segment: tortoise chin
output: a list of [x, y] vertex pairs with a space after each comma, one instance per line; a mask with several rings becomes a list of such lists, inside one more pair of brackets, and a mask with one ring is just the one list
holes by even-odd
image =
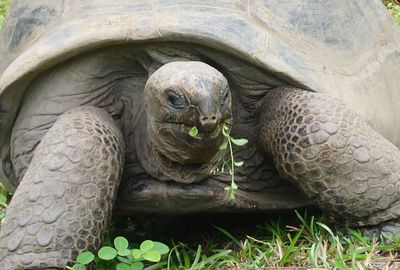
[[171, 160], [182, 164], [195, 163], [208, 163], [216, 156], [219, 151], [219, 147], [223, 141], [223, 137], [221, 127], [217, 126], [214, 130], [205, 132], [200, 131], [195, 137], [189, 134], [190, 127], [181, 124], [171, 123], [163, 123], [158, 130], [159, 140], [163, 142], [159, 145], [163, 145], [158, 150], [161, 154]]

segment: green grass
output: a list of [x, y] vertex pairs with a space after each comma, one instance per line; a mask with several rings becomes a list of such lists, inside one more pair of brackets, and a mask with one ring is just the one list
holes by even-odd
[[7, 205], [8, 207], [7, 203], [10, 198], [10, 195], [4, 187], [2, 183], [0, 181], [0, 222], [2, 221], [5, 215], [5, 212]]
[[[137, 234], [123, 228], [132, 227], [130, 223], [116, 223], [111, 227], [114, 231], [107, 237], [111, 238], [118, 234], [125, 235], [134, 242], [138, 243], [144, 239], [155, 239], [169, 245], [171, 251], [169, 255], [164, 257], [162, 261], [167, 263], [164, 269], [176, 270], [191, 269], [287, 269], [291, 267], [310, 269], [383, 269], [386, 265], [397, 266], [400, 270], [400, 258], [397, 251], [400, 251], [400, 239], [396, 236], [383, 235], [378, 238], [366, 237], [364, 231], [345, 228], [336, 231], [325, 217], [318, 213], [311, 215], [306, 212], [297, 213], [289, 212], [278, 216], [269, 214], [245, 215], [232, 214], [228, 215], [215, 214], [211, 215], [196, 215], [171, 218], [155, 217], [141, 217], [134, 226]], [[390, 237], [394, 237], [391, 244], [387, 244]]]
[[398, 0], [386, 0], [388, 1], [384, 1], [387, 8], [394, 18], [398, 26], [400, 26], [400, 7], [399, 3], [400, 3]]
[[6, 15], [7, 9], [10, 3], [10, 0], [0, 0], [0, 27], [3, 23], [4, 19]]
[[[220, 227], [214, 227], [220, 233], [220, 237], [208, 238], [206, 242], [201, 245], [191, 245], [183, 243], [173, 243], [173, 248], [167, 260], [167, 269], [175, 270], [186, 269], [254, 269], [292, 267], [311, 269], [373, 269], [396, 263], [397, 254], [396, 250], [400, 250], [400, 241], [398, 237], [394, 238], [392, 244], [386, 244], [388, 237], [383, 235], [380, 239], [365, 237], [361, 231], [348, 229], [336, 232], [326, 225], [324, 217], [317, 217], [297, 214], [298, 218], [296, 225], [288, 225], [276, 220], [258, 227], [258, 229], [250, 232], [252, 236], [239, 237]], [[221, 236], [228, 241], [224, 244], [220, 242]]]
[[[263, 214], [251, 215], [223, 215], [219, 214], [176, 217], [160, 217], [154, 216], [140, 217], [134, 226], [130, 223], [125, 221], [114, 223], [107, 235], [105, 245], [113, 245], [111, 239], [120, 234], [125, 235], [135, 244], [149, 238], [159, 240], [168, 245], [171, 249], [169, 254], [163, 256], [157, 269], [180, 270], [189, 269], [193, 270], [208, 269], [291, 269], [335, 269], [400, 269], [400, 258], [398, 254], [400, 247], [400, 240], [398, 236], [392, 236], [392, 244], [387, 244], [389, 236], [383, 235], [378, 238], [366, 237], [363, 231], [346, 228], [337, 231], [332, 228], [324, 217], [319, 214], [310, 215], [306, 212], [298, 213], [289, 212], [279, 216]], [[133, 231], [128, 227], [135, 227]], [[113, 266], [106, 269], [113, 270]], [[393, 268], [384, 268], [388, 266]]]

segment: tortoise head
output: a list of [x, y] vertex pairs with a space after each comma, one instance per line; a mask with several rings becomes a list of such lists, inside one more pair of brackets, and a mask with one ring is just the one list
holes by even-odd
[[150, 76], [145, 87], [145, 103], [147, 116], [148, 134], [151, 143], [161, 155], [172, 161], [184, 164], [210, 162], [214, 156], [218, 153], [220, 145], [223, 141], [222, 128], [223, 122], [231, 120], [231, 96], [228, 83], [223, 74], [205, 63], [193, 61], [194, 62], [173, 62], [163, 65]]

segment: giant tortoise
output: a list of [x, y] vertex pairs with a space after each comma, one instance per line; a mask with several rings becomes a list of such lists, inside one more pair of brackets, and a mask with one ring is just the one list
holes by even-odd
[[[352, 227], [371, 226], [380, 230], [400, 232], [400, 150], [400, 86], [400, 35], [380, 0], [304, 1], [300, 0], [206, 1], [178, 0], [101, 0], [95, 1], [61, 0], [15, 1], [11, 5], [0, 36], [0, 119], [1, 179], [14, 194], [1, 229], [0, 262], [2, 269], [61, 269], [81, 251], [98, 249], [112, 210], [127, 215], [140, 212], [170, 213], [263, 211], [295, 208], [312, 205], [319, 207], [336, 222]], [[217, 161], [229, 157], [220, 146], [226, 139], [221, 130], [226, 123], [230, 124], [232, 137], [248, 139], [247, 146], [233, 148], [234, 158], [245, 162], [235, 170], [235, 178], [239, 188], [233, 201], [225, 190], [230, 184], [230, 173], [213, 174]], [[189, 134], [195, 126], [199, 134]]]

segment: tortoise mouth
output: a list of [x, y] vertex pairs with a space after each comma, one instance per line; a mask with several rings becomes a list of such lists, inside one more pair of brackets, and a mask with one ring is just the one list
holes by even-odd
[[181, 164], [201, 164], [210, 163], [217, 154], [218, 154], [220, 145], [223, 143], [222, 123], [218, 124], [212, 131], [202, 131], [200, 130], [194, 134], [189, 131], [194, 127], [186, 124], [170, 122], [157, 122], [157, 123], [153, 130], [157, 132], [158, 150], [159, 152], [172, 161], [175, 161]]
[[210, 130], [205, 130], [197, 129], [195, 134], [191, 133], [191, 131], [195, 126], [183, 123], [171, 122], [156, 122], [155, 128], [158, 134], [164, 135], [170, 139], [174, 138], [175, 139], [180, 142], [186, 143], [192, 146], [201, 145], [203, 146], [213, 144], [221, 140], [222, 134], [223, 121], [221, 121], [214, 129]]
[[189, 126], [184, 124], [174, 123], [164, 123], [164, 128], [171, 130], [177, 139], [178, 138], [188, 141], [200, 142], [203, 141], [212, 141], [218, 138], [219, 136], [222, 132], [222, 124], [218, 124], [215, 129], [214, 129], [210, 131], [198, 131], [198, 133], [194, 134], [191, 135], [190, 132], [193, 127], [194, 126]]

